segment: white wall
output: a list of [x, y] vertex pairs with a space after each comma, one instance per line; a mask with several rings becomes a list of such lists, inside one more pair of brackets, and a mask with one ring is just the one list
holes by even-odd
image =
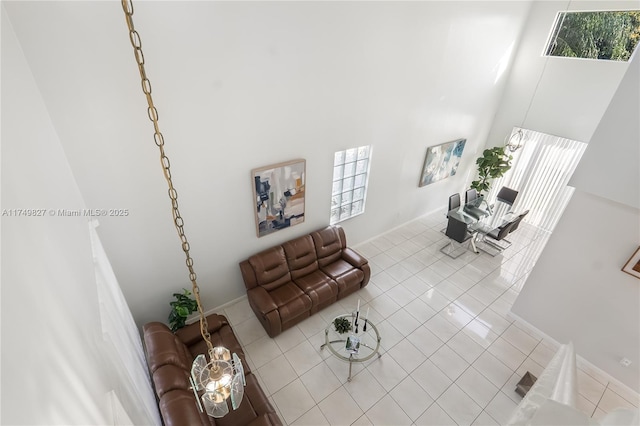
[[[574, 195], [513, 307], [513, 312], [558, 341], [565, 343], [572, 340], [578, 354], [636, 391], [640, 391], [640, 281], [620, 270], [640, 243], [640, 211], [637, 206], [640, 183], [638, 164], [640, 157], [640, 132], [637, 119], [640, 115], [639, 99], [640, 59], [636, 54], [591, 140], [571, 183], [577, 188]], [[633, 362], [627, 369], [618, 363], [624, 356]]]
[[640, 54], [636, 53], [616, 95], [609, 105], [604, 118], [599, 124], [580, 163], [571, 179], [569, 184], [586, 192], [623, 204], [636, 208], [640, 208], [640, 128], [638, 124], [640, 97]]
[[[55, 130], [6, 14], [2, 4], [2, 219], [2, 280], [1, 321], [2, 351], [2, 410], [0, 423], [10, 425], [97, 425], [114, 424], [114, 418], [123, 414], [113, 412], [113, 396], [118, 398], [130, 419], [136, 424], [159, 424], [157, 412], [145, 412], [144, 399], [155, 401], [148, 382], [145, 395], [140, 390], [145, 388], [145, 382], [131, 383], [126, 372], [133, 365], [125, 365], [114, 355], [110, 342], [103, 339], [102, 327], [88, 222], [85, 217], [60, 217], [55, 213], [56, 208], [82, 209], [85, 205]], [[44, 209], [44, 216], [23, 216], [14, 209]]]
[[[574, 342], [577, 354], [636, 391], [640, 390], [639, 382], [640, 372], [640, 295], [638, 279], [622, 272], [621, 268], [637, 247], [640, 230], [638, 210], [577, 190], [514, 305], [512, 309], [514, 313], [559, 342]], [[624, 356], [632, 361], [631, 367], [625, 368], [618, 363]]]
[[[326, 225], [329, 219], [332, 163], [334, 151], [366, 144], [374, 145], [370, 185], [365, 214], [344, 223], [351, 246], [427, 212], [445, 208], [448, 195], [463, 190], [473, 171], [470, 167], [485, 143], [529, 6], [529, 2], [136, 2], [134, 21], [142, 37], [143, 48], [171, 164], [206, 310], [245, 294], [237, 263], [257, 251]], [[16, 2], [5, 5], [89, 208], [129, 208], [130, 216], [101, 218], [101, 236], [138, 324], [166, 318], [171, 293], [189, 285], [179, 242], [172, 225], [168, 199], [127, 33], [119, 2]], [[250, 169], [295, 158], [307, 159], [306, 223], [259, 239], [255, 235]], [[419, 174], [427, 147], [461, 137], [468, 139], [458, 176], [418, 189]]]

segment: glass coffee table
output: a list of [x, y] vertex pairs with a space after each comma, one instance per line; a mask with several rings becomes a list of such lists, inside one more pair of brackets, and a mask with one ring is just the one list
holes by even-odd
[[[359, 319], [357, 329], [354, 323], [355, 318], [355, 314], [345, 314], [337, 317], [332, 320], [325, 329], [325, 343], [321, 345], [321, 349], [327, 347], [332, 354], [338, 358], [349, 363], [349, 370], [348, 381], [351, 381], [352, 363], [367, 361], [376, 355], [380, 357], [379, 352], [381, 337], [377, 328], [368, 320]], [[337, 332], [334, 325], [334, 321], [338, 318], [343, 318], [348, 320], [351, 326], [351, 330], [342, 334]]]

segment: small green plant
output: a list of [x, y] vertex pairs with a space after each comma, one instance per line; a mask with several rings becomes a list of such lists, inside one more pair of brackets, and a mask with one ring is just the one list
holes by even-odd
[[348, 332], [352, 328], [349, 320], [343, 317], [339, 317], [334, 319], [334, 326], [337, 332], [341, 334]]
[[490, 149], [485, 149], [482, 156], [477, 159], [476, 163], [478, 167], [478, 180], [472, 181], [471, 188], [477, 190], [478, 194], [488, 191], [491, 185], [490, 179], [501, 178], [511, 167], [511, 160], [514, 158], [510, 155], [506, 155], [504, 147], [495, 147]]
[[170, 328], [174, 332], [185, 326], [185, 321], [190, 314], [198, 309], [196, 300], [191, 298], [191, 293], [188, 289], [183, 289], [183, 293], [174, 293], [173, 296], [177, 299], [169, 303], [171, 307], [171, 311], [168, 318]]

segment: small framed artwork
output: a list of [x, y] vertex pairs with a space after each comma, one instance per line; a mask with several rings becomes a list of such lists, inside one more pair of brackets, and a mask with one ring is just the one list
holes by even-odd
[[261, 237], [277, 231], [303, 222], [305, 211], [305, 172], [306, 162], [303, 158], [289, 161], [251, 170], [253, 189], [256, 229], [257, 236]]
[[451, 176], [455, 175], [457, 170], [466, 141], [466, 139], [459, 139], [453, 141], [429, 147], [427, 149], [419, 183], [419, 187], [431, 184]]
[[626, 263], [622, 269], [625, 272], [639, 279], [640, 279], [640, 247], [638, 247], [634, 253]]
[[353, 335], [352, 335], [347, 338], [346, 342], [345, 347], [348, 352], [353, 354], [357, 354], [359, 350], [360, 344], [360, 338], [357, 337]]

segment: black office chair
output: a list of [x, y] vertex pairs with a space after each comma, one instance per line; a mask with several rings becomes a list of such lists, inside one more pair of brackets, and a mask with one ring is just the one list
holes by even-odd
[[456, 247], [455, 242], [459, 243], [460, 245], [472, 239], [475, 235], [468, 231], [468, 225], [464, 222], [459, 220], [454, 217], [449, 217], [445, 235], [450, 238], [449, 244], [448, 244], [439, 250], [454, 260], [466, 252], [467, 248], [461, 249], [463, 247]]
[[468, 189], [465, 194], [465, 204], [468, 204], [469, 202], [474, 200], [478, 198], [478, 194], [476, 189], [472, 188], [470, 189]]
[[518, 193], [518, 191], [503, 186], [500, 190], [497, 195], [497, 201], [499, 201], [511, 206], [513, 205], [517, 197]]

